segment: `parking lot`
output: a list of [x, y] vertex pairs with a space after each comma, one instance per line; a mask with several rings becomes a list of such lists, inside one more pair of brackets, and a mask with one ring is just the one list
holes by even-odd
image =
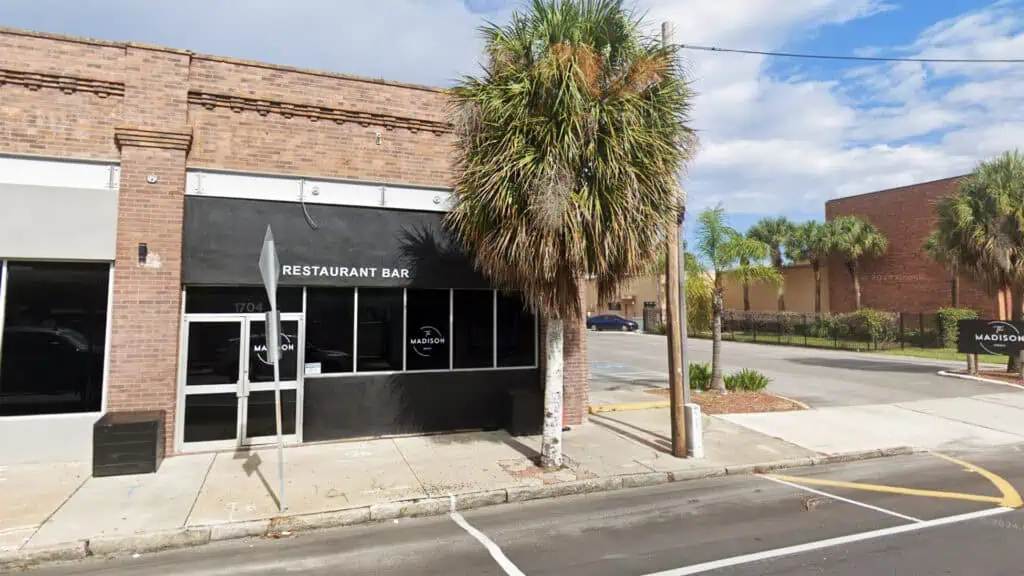
[[[959, 365], [941, 361], [807, 348], [733, 342], [722, 342], [722, 361], [725, 372], [746, 368], [759, 370], [772, 379], [769, 391], [803, 402], [814, 408], [886, 404], [1007, 392], [1010, 388], [1002, 385], [953, 379], [937, 375], [938, 370], [954, 368]], [[591, 388], [598, 398], [602, 392], [637, 391], [667, 384], [667, 342], [664, 336], [633, 333], [591, 332], [588, 337]], [[690, 362], [711, 362], [711, 340], [690, 339], [687, 350]]]

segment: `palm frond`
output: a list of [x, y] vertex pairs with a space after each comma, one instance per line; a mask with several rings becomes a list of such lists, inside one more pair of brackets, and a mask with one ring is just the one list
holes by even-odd
[[691, 156], [694, 132], [687, 125], [692, 94], [674, 48], [664, 49], [656, 38], [643, 34], [643, 23], [618, 0], [557, 1], [534, 0], [526, 12], [516, 13], [506, 25], [482, 27], [488, 58], [481, 76], [464, 78], [452, 92], [452, 116], [456, 126], [454, 194], [446, 225], [473, 256], [478, 267], [500, 287], [521, 290], [530, 304], [553, 317], [580, 316], [578, 289], [582, 278], [595, 277], [601, 300], [613, 295], [625, 279], [652, 269], [664, 244], [665, 233], [680, 208], [677, 175]]

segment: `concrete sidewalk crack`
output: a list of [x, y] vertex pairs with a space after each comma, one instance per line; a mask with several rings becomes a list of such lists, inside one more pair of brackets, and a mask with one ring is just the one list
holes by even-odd
[[92, 477], [91, 475], [83, 479], [81, 483], [42, 521], [32, 533], [16, 551], [20, 551], [27, 547], [32, 540], [41, 530], [81, 489]]
[[213, 465], [220, 454], [216, 452], [211, 459], [209, 465], [193, 501], [185, 518], [183, 526], [185, 527], [189, 526], [190, 520], [196, 506], [211, 473]]
[[392, 442], [396, 450], [402, 458], [404, 463], [405, 463], [416, 480], [424, 494], [429, 497], [433, 496], [426, 490], [426, 486], [419, 477], [399, 445], [394, 438], [390, 440]]
[[924, 415], [949, 421], [976, 427], [986, 430], [1023, 438], [1024, 435], [1017, 433], [976, 423], [947, 416], [928, 412], [912, 408], [899, 404], [891, 405], [896, 408]]

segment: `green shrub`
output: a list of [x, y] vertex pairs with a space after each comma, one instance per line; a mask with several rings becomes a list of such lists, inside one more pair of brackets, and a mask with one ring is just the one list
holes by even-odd
[[710, 333], [712, 329], [712, 299], [713, 285], [710, 279], [705, 276], [698, 276], [687, 276], [685, 293], [686, 297], [687, 329], [690, 334]]
[[743, 369], [735, 373], [724, 376], [725, 385], [727, 390], [732, 391], [741, 391], [758, 392], [764, 390], [770, 382], [770, 379], [759, 371], [747, 368], [749, 369]]
[[943, 308], [937, 311], [938, 321], [943, 347], [948, 348], [956, 348], [958, 343], [958, 320], [964, 320], [979, 319], [979, 314], [975, 310], [963, 308]]
[[856, 338], [862, 339], [882, 345], [890, 343], [896, 340], [899, 333], [898, 314], [869, 308], [863, 308], [855, 312], [842, 315], [842, 323], [847, 325], [851, 334]]
[[688, 371], [689, 373], [689, 385], [692, 390], [706, 390], [710, 388], [712, 371], [709, 363], [690, 363]]

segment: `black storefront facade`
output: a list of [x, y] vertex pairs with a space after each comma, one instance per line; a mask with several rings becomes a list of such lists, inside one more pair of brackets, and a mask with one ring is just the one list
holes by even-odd
[[190, 173], [185, 204], [182, 258], [183, 301], [175, 446], [182, 451], [221, 449], [276, 441], [273, 372], [266, 358], [264, 312], [269, 308], [257, 264], [267, 225], [273, 230], [281, 265], [279, 300], [282, 324], [281, 378], [285, 440], [292, 444], [382, 436], [506, 428], [511, 398], [518, 391], [540, 400], [538, 321], [516, 294], [494, 290], [453, 245], [442, 226], [446, 191], [280, 178]]

